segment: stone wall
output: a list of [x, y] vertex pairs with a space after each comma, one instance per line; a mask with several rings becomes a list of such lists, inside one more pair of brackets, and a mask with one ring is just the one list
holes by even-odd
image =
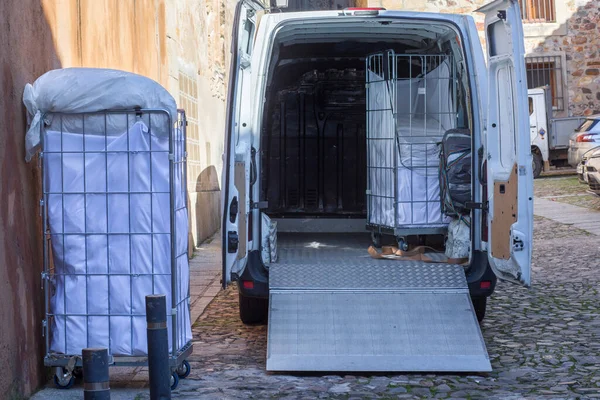
[[541, 54], [563, 54], [566, 61], [566, 94], [568, 98], [567, 112], [572, 116], [599, 114], [600, 110], [600, 0], [587, 1], [581, 0], [571, 0], [566, 2], [568, 7], [568, 18], [566, 22], [566, 36], [550, 36], [542, 38], [526, 38], [526, 47], [532, 55]]
[[0, 378], [0, 399], [19, 399], [29, 396], [48, 376], [49, 371], [43, 367], [44, 349], [41, 322], [44, 317], [41, 284], [42, 259], [41, 220], [39, 216], [40, 178], [36, 160], [28, 164], [24, 160], [24, 137], [27, 128], [22, 96], [24, 86], [52, 68], [80, 66], [121, 69], [150, 77], [168, 88], [181, 107], [185, 107], [191, 120], [189, 156], [189, 183], [191, 207], [192, 244], [199, 243], [219, 228], [219, 184], [225, 113], [225, 99], [231, 27], [235, 0], [93, 0], [0, 0], [0, 67], [0, 164], [0, 198], [0, 294], [0, 364], [4, 368]]

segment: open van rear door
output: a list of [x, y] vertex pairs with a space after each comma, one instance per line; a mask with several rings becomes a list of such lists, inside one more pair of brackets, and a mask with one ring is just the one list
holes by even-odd
[[499, 278], [529, 286], [531, 282], [531, 262], [533, 231], [533, 183], [529, 128], [527, 85], [524, 58], [523, 30], [518, 1], [514, 0], [496, 0], [482, 7], [478, 11], [485, 14], [485, 30], [488, 60], [488, 110], [486, 132], [486, 137], [488, 212], [488, 257], [492, 268]]
[[248, 248], [248, 219], [252, 205], [250, 199], [251, 144], [249, 140], [250, 134], [250, 128], [247, 122], [242, 121], [241, 105], [243, 101], [250, 101], [248, 93], [251, 89], [251, 64], [255, 33], [257, 29], [258, 13], [264, 9], [263, 5], [257, 1], [247, 0], [241, 0], [237, 5], [235, 13], [232, 36], [231, 53], [232, 53], [228, 88], [227, 111], [222, 178], [222, 271], [223, 275], [222, 282], [224, 289], [232, 278], [232, 274], [238, 273], [244, 266]]

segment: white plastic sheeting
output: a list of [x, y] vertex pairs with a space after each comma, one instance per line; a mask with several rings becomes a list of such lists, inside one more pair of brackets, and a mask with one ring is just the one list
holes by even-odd
[[[123, 71], [87, 68], [69, 68], [50, 71], [38, 78], [33, 85], [26, 85], [23, 96], [31, 126], [26, 135], [26, 161], [30, 160], [44, 140], [44, 177], [46, 206], [51, 237], [52, 274], [50, 308], [50, 353], [80, 354], [83, 347], [107, 347], [111, 354], [133, 356], [146, 354], [145, 295], [153, 293], [167, 295], [167, 309], [171, 309], [171, 295], [177, 299], [177, 336], [175, 345], [178, 350], [191, 340], [189, 305], [189, 267], [187, 257], [188, 219], [181, 173], [175, 176], [175, 227], [177, 234], [175, 250], [177, 258], [176, 269], [178, 286], [172, 294], [171, 279], [170, 209], [169, 142], [177, 116], [176, 102], [164, 88], [149, 78]], [[141, 118], [132, 113], [112, 113], [86, 114], [105, 110], [120, 111], [135, 108], [164, 110]], [[174, 135], [176, 158], [183, 157], [183, 137]], [[169, 347], [172, 348], [172, 323], [169, 317]]]
[[[54, 292], [50, 305], [51, 313], [57, 315], [52, 319], [50, 352], [79, 355], [84, 347], [106, 347], [114, 355], [137, 356], [147, 354], [145, 311], [145, 295], [150, 294], [166, 294], [167, 310], [171, 307], [170, 187], [169, 182], [168, 135], [151, 133], [147, 125], [139, 121], [120, 135], [108, 137], [46, 131], [44, 139], [44, 177], [48, 194], [47, 202], [54, 268]], [[178, 286], [175, 294], [177, 302], [177, 349], [181, 348], [192, 339], [188, 301], [189, 269], [187, 254], [188, 221], [187, 209], [176, 211], [176, 255], [185, 255], [177, 259]], [[180, 176], [175, 176], [175, 209], [183, 207], [186, 200]], [[169, 316], [169, 347], [172, 346], [171, 333], [173, 328]]]
[[448, 226], [448, 235], [446, 243], [445, 255], [449, 258], [459, 259], [462, 258], [468, 258], [471, 251], [471, 245], [470, 228], [468, 224], [470, 223], [470, 218], [464, 216], [459, 219], [453, 219]]
[[277, 243], [277, 221], [274, 221], [264, 213], [262, 213], [261, 222], [261, 254], [263, 263], [268, 267], [272, 263], [276, 263], [278, 258]]
[[[166, 89], [154, 81], [146, 77], [131, 73], [117, 70], [88, 68], [68, 68], [49, 71], [37, 79], [33, 85], [26, 84], [22, 99], [28, 111], [30, 127], [26, 135], [26, 161], [30, 161], [40, 145], [40, 129], [42, 124], [49, 125], [52, 117], [48, 116], [42, 120], [46, 112], [78, 113], [105, 110], [121, 110], [138, 108], [159, 108], [168, 111], [174, 123], [177, 113], [176, 102]], [[85, 130], [87, 134], [104, 134], [105, 129], [110, 136], [122, 133], [122, 116], [108, 115], [105, 125], [104, 116], [86, 120]], [[74, 118], [64, 120], [64, 129], [70, 132], [82, 132], [81, 119]], [[163, 124], [157, 131], [166, 134], [170, 131], [165, 119], [157, 115], [153, 119], [153, 125]]]
[[[374, 72], [369, 72], [368, 108], [369, 195], [370, 208], [369, 223], [389, 227], [416, 227], [443, 226], [450, 220], [441, 213], [439, 178], [439, 142], [444, 132], [455, 126], [455, 116], [451, 112], [453, 108], [453, 97], [449, 89], [450, 69], [447, 60], [423, 77], [396, 81], [395, 86], [396, 93], [395, 116], [393, 112], [394, 80], [385, 80]], [[396, 171], [397, 188], [394, 193], [394, 167]], [[394, 216], [394, 201], [398, 205]]]

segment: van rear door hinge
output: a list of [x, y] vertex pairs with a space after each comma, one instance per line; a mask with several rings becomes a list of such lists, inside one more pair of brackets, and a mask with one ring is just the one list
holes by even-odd
[[465, 208], [472, 210], [478, 209], [486, 211], [488, 210], [488, 203], [489, 202], [485, 201], [481, 203], [475, 202], [466, 202], [465, 204]]
[[257, 202], [253, 202], [251, 206], [251, 209], [264, 209], [268, 208], [268, 201], [259, 201]]

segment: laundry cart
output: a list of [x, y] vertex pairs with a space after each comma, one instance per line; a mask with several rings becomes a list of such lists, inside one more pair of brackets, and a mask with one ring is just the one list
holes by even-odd
[[368, 56], [366, 60], [367, 108], [367, 227], [372, 233], [373, 240], [376, 245], [380, 244], [382, 235], [392, 235], [396, 237], [400, 248], [406, 248], [406, 237], [412, 235], [445, 234], [450, 219], [441, 211], [439, 166], [440, 162], [440, 144], [445, 133], [463, 124], [466, 117], [459, 111], [457, 93], [461, 85], [457, 83], [455, 67], [450, 54], [395, 54], [392, 50]]
[[28, 157], [38, 149], [42, 174], [43, 258], [43, 287], [45, 295], [45, 318], [43, 322], [46, 349], [44, 364], [55, 368], [54, 382], [60, 387], [70, 387], [81, 366], [82, 349], [90, 347], [107, 347], [112, 366], [147, 366], [147, 338], [145, 312], [145, 295], [166, 294], [172, 388], [176, 387], [180, 378], [189, 375], [190, 366], [186, 359], [192, 352], [189, 294], [187, 182], [186, 165], [186, 118], [183, 110], [177, 110], [175, 102], [165, 89], [150, 79], [119, 71], [88, 69], [52, 70], [26, 89], [25, 97], [33, 119], [27, 139]]

